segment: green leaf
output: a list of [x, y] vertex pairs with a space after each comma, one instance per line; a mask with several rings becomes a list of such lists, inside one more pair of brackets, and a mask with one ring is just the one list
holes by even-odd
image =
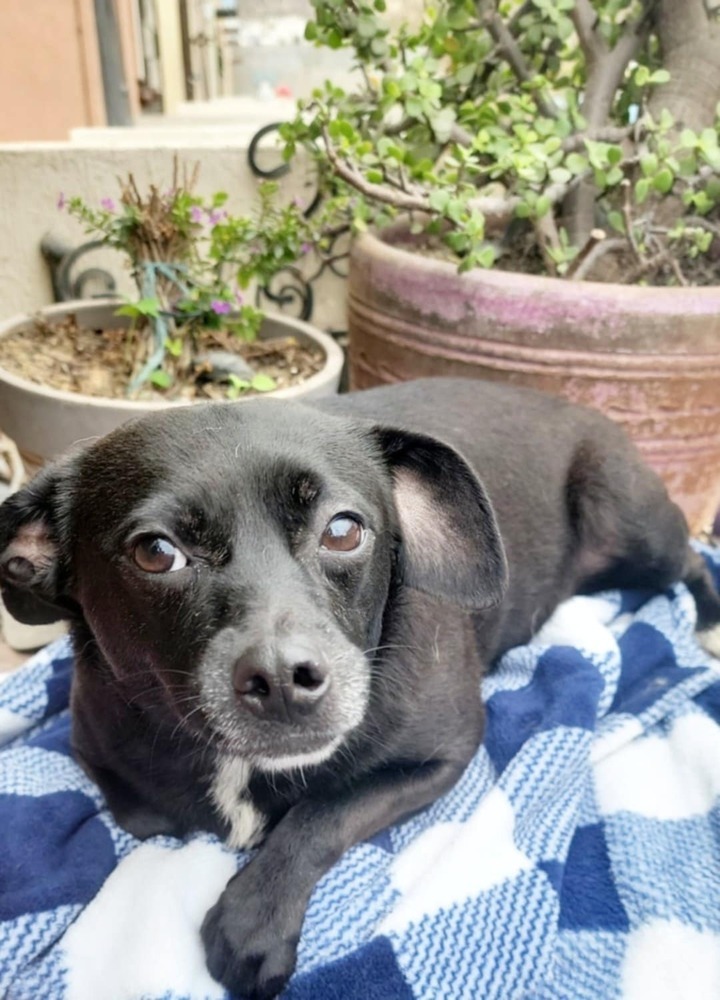
[[550, 179], [555, 183], [562, 184], [567, 183], [572, 177], [571, 171], [565, 167], [559, 166], [551, 169], [549, 172]]
[[431, 126], [438, 142], [444, 143], [449, 140], [456, 118], [455, 109], [446, 107], [436, 114], [432, 115], [430, 121]]
[[642, 204], [646, 199], [649, 193], [651, 184], [650, 179], [645, 177], [638, 180], [635, 185], [635, 198], [638, 204]]
[[277, 386], [276, 381], [269, 375], [262, 373], [257, 373], [252, 379], [250, 384], [252, 389], [259, 392], [268, 392], [274, 390]]
[[669, 192], [673, 185], [674, 177], [672, 171], [668, 168], [664, 166], [655, 176], [652, 182], [655, 189], [664, 194]]
[[136, 303], [136, 308], [141, 315], [149, 317], [156, 317], [159, 315], [160, 305], [159, 301], [155, 298], [143, 298]]
[[649, 77], [649, 82], [654, 85], [667, 83], [671, 78], [671, 74], [665, 69], [660, 68], [652, 72]]
[[491, 268], [495, 262], [496, 258], [496, 252], [494, 246], [488, 245], [475, 253], [474, 256], [477, 265], [484, 268]]
[[618, 211], [610, 211], [607, 216], [607, 219], [610, 226], [618, 232], [625, 233], [625, 226], [622, 214]]
[[172, 376], [167, 372], [159, 368], [150, 375], [150, 382], [157, 387], [166, 389], [172, 385]]
[[181, 355], [183, 343], [181, 338], [167, 338], [165, 341], [165, 348], [172, 356], [177, 358]]
[[160, 302], [155, 298], [145, 298], [134, 302], [129, 302], [119, 307], [116, 311], [116, 315], [133, 317], [144, 316], [153, 318], [159, 316]]
[[640, 157], [640, 165], [643, 176], [647, 177], [651, 177], [657, 172], [659, 164], [658, 157], [653, 153], [648, 153]]
[[535, 216], [539, 219], [546, 215], [551, 210], [551, 201], [549, 197], [545, 195], [541, 195], [537, 200], [535, 207]]
[[443, 189], [435, 189], [429, 193], [429, 204], [432, 209], [437, 212], [442, 213], [444, 212], [450, 200], [450, 196], [449, 192]]
[[589, 164], [587, 158], [577, 153], [570, 153], [565, 160], [565, 164], [568, 170], [570, 170], [573, 175], [578, 175], [587, 170]]

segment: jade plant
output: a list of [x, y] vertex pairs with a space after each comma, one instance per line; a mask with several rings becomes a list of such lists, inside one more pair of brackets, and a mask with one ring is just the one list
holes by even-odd
[[565, 277], [676, 285], [718, 283], [720, 271], [720, 4], [712, 0], [443, 0], [427, 3], [416, 23], [392, 27], [383, 0], [312, 0], [314, 13], [305, 35], [319, 45], [352, 50], [361, 74], [361, 85], [346, 90], [330, 82], [301, 107], [296, 120], [282, 127], [288, 159], [303, 147], [316, 159], [327, 212], [346, 218], [356, 231], [401, 214], [409, 217], [416, 244], [427, 236], [457, 260], [461, 269], [496, 266]]
[[[59, 205], [82, 223], [87, 234], [124, 255], [137, 287], [137, 295], [118, 306], [117, 313], [131, 318], [125, 344], [133, 363], [127, 395], [133, 396], [147, 383], [164, 391], [196, 376], [208, 346], [232, 345], [232, 339], [255, 340], [264, 314], [246, 298], [248, 289], [253, 283], [262, 285], [301, 256], [311, 237], [308, 224], [297, 202], [284, 203], [277, 197], [276, 184], [266, 181], [259, 186], [257, 203], [251, 213], [240, 217], [227, 212], [227, 194], [220, 192], [204, 198], [197, 193], [198, 168], [181, 173], [176, 160], [172, 183], [165, 190], [153, 184], [141, 191], [132, 175], [120, 181], [118, 198], [106, 197], [93, 206], [80, 197], [60, 198]], [[226, 379], [230, 398], [250, 388], [260, 392], [274, 388], [273, 380], [261, 373], [246, 379], [230, 373]]]

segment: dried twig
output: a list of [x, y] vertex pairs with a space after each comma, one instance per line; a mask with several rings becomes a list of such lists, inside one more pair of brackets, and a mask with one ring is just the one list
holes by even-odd
[[551, 251], [558, 251], [562, 249], [562, 245], [554, 218], [551, 212], [548, 212], [534, 222], [534, 228], [539, 247], [550, 276], [558, 275], [557, 263]]
[[580, 250], [577, 255], [569, 265], [565, 274], [566, 278], [572, 280], [578, 280], [583, 277], [588, 269], [587, 261], [593, 251], [601, 242], [605, 240], [607, 235], [605, 231], [601, 229], [594, 229], [591, 232], [585, 244]]
[[642, 278], [657, 271], [664, 265], [672, 263], [673, 256], [670, 250], [665, 249], [645, 260], [625, 276], [622, 283], [627, 284], [633, 284]]
[[587, 280], [593, 269], [600, 260], [609, 253], [627, 251], [627, 241], [621, 238], [611, 238], [595, 244], [586, 257], [573, 274], [571, 280]]
[[628, 244], [636, 261], [641, 264], [644, 259], [638, 247], [634, 232], [634, 222], [632, 216], [632, 210], [630, 188], [630, 181], [623, 181], [624, 193], [622, 212]]

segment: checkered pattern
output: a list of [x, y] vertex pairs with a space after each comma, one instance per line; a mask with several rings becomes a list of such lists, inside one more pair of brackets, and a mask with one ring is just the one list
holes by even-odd
[[[454, 789], [424, 812], [353, 848], [319, 884], [307, 911], [296, 974], [284, 995], [291, 1000], [514, 1000], [581, 1000], [720, 997], [720, 663], [703, 652], [693, 636], [694, 605], [684, 586], [662, 595], [612, 594], [570, 600], [529, 645], [509, 652], [483, 686], [488, 712], [487, 739]], [[9, 1000], [223, 1000], [225, 993], [206, 973], [198, 934], [201, 919], [237, 866], [238, 858], [211, 837], [156, 838], [142, 845], [114, 825], [99, 793], [70, 758], [67, 704], [72, 663], [64, 640], [45, 651], [0, 687], [0, 993]], [[705, 553], [720, 578], [720, 552]]]

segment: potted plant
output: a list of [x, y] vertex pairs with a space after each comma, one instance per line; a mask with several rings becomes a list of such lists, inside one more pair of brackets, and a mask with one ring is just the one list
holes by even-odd
[[285, 317], [265, 315], [246, 299], [252, 282], [265, 283], [304, 252], [314, 234], [297, 203], [279, 204], [274, 183], [261, 184], [256, 209], [244, 217], [228, 213], [225, 193], [202, 199], [196, 192], [198, 169], [182, 173], [176, 160], [172, 183], [164, 190], [155, 185], [142, 192], [131, 175], [121, 182], [118, 199], [106, 198], [98, 205], [88, 205], [81, 197], [60, 198], [59, 206], [79, 219], [90, 236], [124, 255], [137, 285], [137, 296], [128, 300], [91, 300], [59, 304], [0, 324], [0, 426], [18, 444], [26, 460], [36, 465], [78, 440], [104, 433], [132, 416], [162, 407], [212, 399], [236, 400], [259, 392], [284, 396], [329, 394], [337, 389], [344, 356], [331, 337], [302, 322]]
[[363, 74], [360, 89], [345, 91], [334, 83], [315, 93], [294, 122], [282, 127], [289, 157], [302, 146], [317, 160], [326, 210], [346, 218], [355, 229], [349, 284], [350, 379], [357, 387], [427, 374], [468, 374], [539, 386], [600, 407], [625, 423], [697, 528], [707, 525], [720, 500], [720, 152], [718, 137], [720, 90], [720, 9], [704, 0], [438, 0], [413, 24], [391, 28], [384, 14], [385, 0], [313, 0], [315, 15], [306, 33], [319, 44], [353, 49]]

